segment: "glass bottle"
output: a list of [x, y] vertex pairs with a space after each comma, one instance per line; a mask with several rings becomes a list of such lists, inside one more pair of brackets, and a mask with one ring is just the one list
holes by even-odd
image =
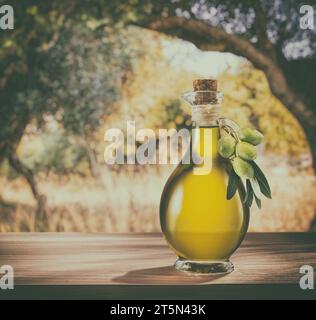
[[[232, 272], [234, 268], [229, 259], [242, 242], [247, 231], [249, 220], [249, 208], [240, 201], [244, 194], [242, 185], [238, 187], [238, 191], [231, 200], [227, 200], [226, 195], [228, 176], [224, 161], [217, 153], [217, 145], [220, 134], [219, 123], [220, 110], [223, 94], [217, 91], [217, 81], [208, 79], [194, 80], [194, 91], [185, 93], [181, 96], [192, 105], [192, 123], [190, 149], [190, 163], [184, 165], [181, 161], [169, 178], [162, 193], [160, 205], [160, 220], [162, 231], [166, 240], [178, 257], [175, 263], [175, 268], [181, 271], [204, 274], [219, 274]], [[194, 160], [204, 158], [203, 165]]]

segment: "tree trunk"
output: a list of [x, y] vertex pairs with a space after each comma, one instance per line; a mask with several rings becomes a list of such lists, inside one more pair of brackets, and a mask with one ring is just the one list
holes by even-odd
[[46, 196], [39, 194], [37, 183], [34, 176], [33, 172], [23, 164], [17, 155], [15, 151], [9, 152], [8, 158], [9, 164], [20, 174], [24, 176], [30, 187], [33, 195], [37, 203], [37, 208], [35, 218], [35, 224], [34, 229], [37, 231], [47, 231], [48, 227], [48, 221], [46, 209]]
[[316, 115], [304, 102], [289, 86], [287, 82], [286, 77], [282, 70], [276, 63], [273, 58], [268, 57], [256, 48], [248, 41], [238, 36], [226, 33], [224, 30], [210, 25], [205, 22], [192, 19], [187, 19], [183, 17], [167, 17], [154, 20], [145, 23], [144, 26], [154, 30], [161, 31], [168, 34], [173, 35], [192, 42], [198, 47], [203, 50], [215, 45], [217, 50], [229, 52], [245, 57], [257, 68], [264, 72], [268, 81], [272, 92], [288, 109], [296, 118], [304, 130], [310, 146], [313, 159], [313, 164], [314, 172], [316, 172]]
[[96, 179], [100, 180], [100, 171], [101, 171], [98, 163], [95, 150], [90, 147], [88, 143], [86, 143], [85, 146], [88, 156], [89, 161], [89, 165], [92, 176]]

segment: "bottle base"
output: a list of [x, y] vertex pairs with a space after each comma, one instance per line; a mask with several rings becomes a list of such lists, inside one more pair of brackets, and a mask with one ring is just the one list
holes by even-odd
[[234, 266], [229, 260], [225, 260], [221, 261], [222, 260], [210, 261], [195, 261], [178, 258], [175, 263], [174, 265], [176, 270], [197, 275], [220, 275], [227, 274], [233, 271], [234, 270]]

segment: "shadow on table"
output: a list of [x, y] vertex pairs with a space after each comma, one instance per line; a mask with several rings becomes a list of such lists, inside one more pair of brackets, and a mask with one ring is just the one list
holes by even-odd
[[124, 284], [153, 284], [160, 285], [165, 284], [169, 285], [190, 284], [198, 284], [207, 283], [215, 280], [226, 275], [196, 275], [188, 274], [175, 270], [173, 266], [164, 266], [166, 267], [151, 268], [134, 270], [128, 272], [122, 276], [116, 277], [112, 279], [112, 282]]

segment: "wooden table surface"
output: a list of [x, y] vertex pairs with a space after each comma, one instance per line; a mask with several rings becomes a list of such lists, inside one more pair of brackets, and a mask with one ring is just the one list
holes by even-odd
[[71, 233], [2, 233], [0, 237], [0, 265], [11, 265], [14, 269], [15, 290], [0, 290], [0, 294], [7, 298], [13, 297], [22, 298], [93, 298], [108, 299], [117, 298], [152, 299], [177, 298], [185, 299], [196, 298], [200, 299], [245, 298], [315, 298], [316, 290], [300, 290], [299, 280], [302, 275], [298, 272], [302, 265], [311, 265], [316, 272], [316, 234], [310, 233], [248, 233], [242, 245], [231, 258], [236, 271], [224, 276], [193, 276], [177, 271], [173, 267], [175, 256], [159, 233], [101, 234]]

